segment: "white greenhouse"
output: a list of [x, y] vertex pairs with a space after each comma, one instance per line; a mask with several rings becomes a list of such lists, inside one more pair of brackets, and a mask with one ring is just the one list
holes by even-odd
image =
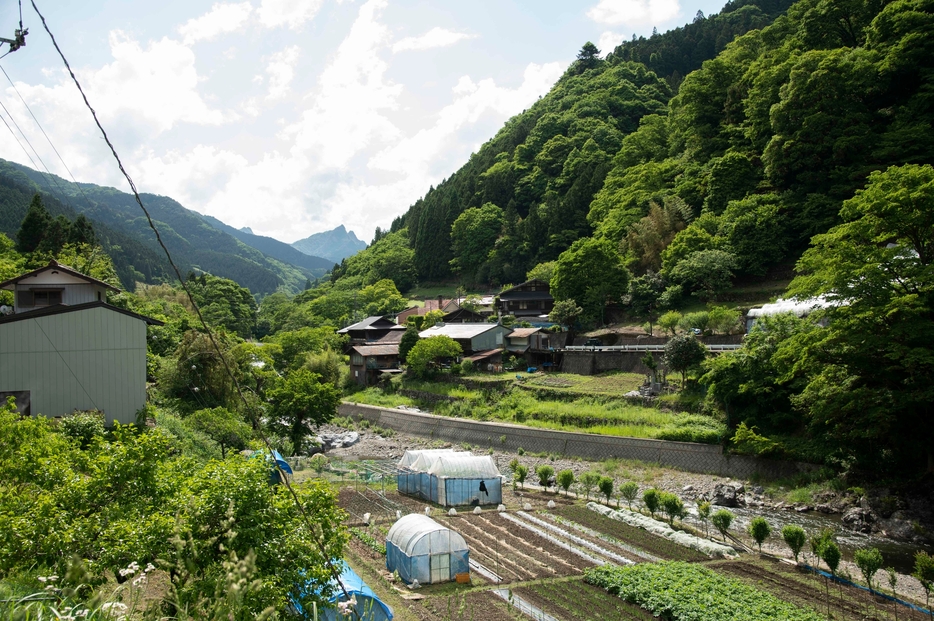
[[417, 496], [443, 506], [482, 505], [499, 505], [502, 501], [502, 478], [491, 456], [477, 456], [467, 452], [433, 452], [423, 451], [408, 465], [403, 467], [402, 462], [411, 460], [411, 456], [402, 458], [397, 475], [397, 483], [400, 493]]
[[458, 574], [469, 574], [469, 554], [466, 542], [460, 534], [440, 524], [427, 516], [419, 514], [410, 514], [399, 519], [391, 528], [387, 536], [386, 547], [387, 569], [391, 572], [398, 571], [401, 578], [409, 584], [416, 580], [421, 584], [430, 584], [455, 580]]

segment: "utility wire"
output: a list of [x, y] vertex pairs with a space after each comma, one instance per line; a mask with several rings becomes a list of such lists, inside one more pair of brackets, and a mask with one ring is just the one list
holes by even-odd
[[72, 172], [44, 129], [38, 119], [25, 100], [4, 68], [0, 64], [0, 70], [6, 78], [25, 107], [46, 139], [65, 169], [68, 173], [78, 190], [83, 196], [89, 207], [93, 207], [93, 204], [85, 193], [83, 189], [74, 176]]
[[[182, 277], [179, 269], [172, 258], [139, 194], [134, 182], [128, 173], [82, 88], [69, 63], [48, 26], [44, 17], [36, 5], [35, 0], [30, 0], [31, 4], [81, 95], [105, 141], [112, 153], [121, 171], [131, 188], [137, 203], [147, 218], [148, 223], [178, 278], [215, 350], [223, 364], [227, 374], [233, 383], [240, 399], [253, 419], [260, 438], [269, 451], [280, 478], [291, 496], [310, 533], [314, 535], [316, 531], [312, 522], [293, 487], [289, 482], [285, 473], [275, 460], [272, 446], [261, 427], [259, 417], [254, 409], [245, 398], [227, 360], [220, 350], [213, 332], [207, 324], [185, 281]], [[350, 596], [340, 579], [340, 575], [331, 559], [324, 542], [324, 530], [322, 525], [321, 530], [321, 538], [313, 538], [333, 579], [348, 600]], [[358, 618], [360, 614], [354, 611]]]

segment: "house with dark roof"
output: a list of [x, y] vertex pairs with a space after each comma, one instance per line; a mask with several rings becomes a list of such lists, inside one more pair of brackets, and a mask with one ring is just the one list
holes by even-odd
[[533, 279], [503, 291], [498, 295], [497, 309], [500, 315], [512, 315], [518, 317], [536, 317], [547, 316], [554, 307], [554, 300], [550, 293], [550, 284], [540, 279]]
[[392, 342], [398, 343], [406, 328], [383, 316], [372, 316], [337, 331], [341, 335], [347, 335], [349, 339], [347, 353], [349, 348], [355, 345], [373, 344], [379, 342], [383, 343]]
[[399, 342], [388, 344], [360, 345], [350, 346], [350, 370], [351, 376], [356, 383], [365, 386], [373, 385], [388, 375], [401, 373], [399, 366]]
[[23, 415], [63, 416], [77, 410], [100, 410], [108, 423], [135, 423], [137, 412], [146, 405], [146, 325], [163, 325], [159, 321], [107, 304], [107, 292], [120, 292], [115, 287], [51, 260], [47, 266], [0, 283], [0, 290], [14, 291], [14, 312], [0, 316], [0, 402], [12, 396], [17, 408]]

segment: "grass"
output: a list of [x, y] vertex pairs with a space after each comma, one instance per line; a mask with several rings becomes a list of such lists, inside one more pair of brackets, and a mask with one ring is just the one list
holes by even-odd
[[662, 410], [628, 403], [627, 401], [599, 395], [583, 396], [573, 399], [546, 399], [521, 389], [514, 389], [504, 395], [491, 392], [467, 389], [459, 385], [436, 382], [404, 382], [401, 387], [445, 396], [456, 397], [456, 401], [421, 404], [418, 400], [372, 388], [347, 396], [350, 401], [386, 407], [402, 405], [418, 405], [426, 407], [435, 414], [479, 420], [492, 420], [523, 424], [529, 427], [606, 435], [712, 443], [718, 442], [725, 431], [723, 424], [710, 417]]
[[599, 375], [585, 376], [567, 373], [552, 373], [528, 377], [525, 381], [525, 385], [554, 391], [584, 394], [621, 396], [628, 392], [638, 389], [644, 379], [643, 374], [618, 372], [611, 372]]

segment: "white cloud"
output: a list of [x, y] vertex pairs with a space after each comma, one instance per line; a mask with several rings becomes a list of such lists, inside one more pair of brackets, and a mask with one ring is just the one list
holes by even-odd
[[420, 51], [435, 48], [451, 46], [462, 40], [475, 38], [477, 36], [468, 33], [456, 32], [439, 27], [435, 27], [419, 37], [407, 37], [396, 42], [392, 47], [392, 51], [396, 53], [409, 50]]
[[307, 97], [315, 102], [312, 107], [304, 111], [300, 120], [286, 128], [280, 136], [284, 138], [294, 137], [293, 153], [314, 153], [323, 167], [344, 168], [355, 154], [382, 142], [397, 138], [401, 131], [384, 115], [388, 111], [397, 109], [402, 87], [385, 79], [387, 65], [377, 54], [388, 42], [388, 29], [377, 21], [379, 11], [387, 5], [386, 0], [371, 0], [360, 8], [356, 21], [319, 78], [317, 90]]
[[212, 6], [211, 11], [199, 17], [190, 20], [178, 28], [185, 44], [190, 45], [197, 42], [211, 40], [221, 35], [233, 32], [239, 29], [245, 24], [253, 9], [249, 2], [234, 4], [225, 4], [217, 3]]
[[618, 46], [623, 42], [624, 38], [623, 34], [610, 31], [606, 31], [601, 34], [597, 45], [603, 55], [613, 52], [617, 46]]
[[291, 29], [298, 29], [306, 22], [314, 18], [323, 4], [323, 0], [263, 0], [258, 10], [260, 22], [265, 26], [271, 28], [286, 26]]
[[294, 76], [294, 67], [299, 55], [300, 49], [296, 44], [272, 55], [267, 65], [266, 70], [269, 76], [269, 91], [266, 100], [276, 100], [284, 98], [290, 91], [290, 86]]
[[[543, 65], [531, 63], [525, 70], [522, 84], [516, 90], [498, 86], [491, 78], [475, 82], [468, 76], [463, 76], [452, 89], [455, 100], [440, 111], [432, 126], [423, 129], [374, 155], [367, 164], [370, 169], [394, 173], [400, 177], [389, 184], [369, 184], [361, 182], [340, 183], [327, 203], [333, 213], [342, 214], [348, 224], [369, 230], [374, 226], [387, 224], [423, 194], [430, 185], [437, 183], [455, 169], [468, 157], [473, 147], [458, 136], [461, 132], [488, 114], [503, 119], [516, 114], [547, 92], [564, 71], [566, 64], [554, 62]], [[374, 221], [373, 213], [385, 214], [380, 221]]]
[[613, 26], [625, 25], [630, 26], [643, 26], [663, 23], [677, 17], [680, 12], [680, 5], [678, 0], [600, 0], [598, 4], [588, 12], [587, 16], [596, 22]]

